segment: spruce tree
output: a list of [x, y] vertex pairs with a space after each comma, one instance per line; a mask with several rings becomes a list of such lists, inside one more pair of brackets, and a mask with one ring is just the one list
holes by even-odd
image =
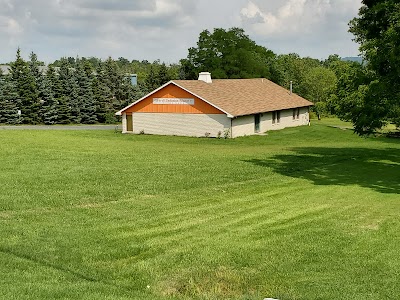
[[157, 75], [157, 80], [158, 86], [162, 86], [163, 85], [171, 80], [171, 76], [168, 73], [168, 69], [164, 62], [162, 63], [159, 68]]
[[29, 69], [30, 73], [29, 77], [31, 78], [32, 90], [33, 95], [31, 103], [31, 110], [30, 114], [32, 119], [31, 123], [36, 124], [44, 122], [42, 121], [40, 113], [40, 109], [42, 104], [40, 98], [40, 88], [42, 84], [43, 76], [39, 69], [39, 64], [36, 53], [31, 52], [29, 58], [31, 59], [27, 62]]
[[111, 103], [112, 98], [111, 91], [107, 84], [105, 69], [104, 65], [99, 65], [96, 69], [96, 75], [92, 82], [92, 87], [96, 108], [96, 114], [99, 122], [104, 123], [111, 123], [115, 122], [114, 112], [112, 102]]
[[111, 101], [114, 112], [115, 111], [119, 110], [121, 108], [121, 104], [122, 102], [121, 98], [123, 94], [122, 90], [123, 80], [124, 77], [121, 73], [119, 69], [117, 64], [109, 57], [106, 61], [104, 65], [105, 68], [106, 82], [107, 87], [110, 89], [111, 93]]
[[3, 77], [0, 80], [0, 124], [17, 124], [21, 122], [20, 116], [18, 112], [19, 98], [17, 90], [15, 84], [9, 79], [11, 78]]
[[44, 124], [49, 125], [56, 124], [58, 121], [57, 101], [54, 97], [54, 93], [53, 93], [50, 79], [53, 77], [44, 76], [42, 80], [41, 79], [41, 84], [39, 88], [40, 92], [40, 99], [41, 105], [40, 112], [40, 116]]
[[148, 92], [150, 92], [159, 87], [159, 84], [157, 76], [154, 70], [153, 64], [151, 67], [150, 65], [150, 70], [148, 75], [147, 76], [145, 80], [145, 86]]
[[67, 96], [69, 100], [68, 103], [69, 110], [70, 116], [70, 121], [73, 123], [78, 124], [81, 122], [80, 99], [79, 85], [78, 84], [75, 72], [71, 72], [71, 76], [69, 78], [67, 82], [67, 89], [68, 93]]
[[11, 79], [15, 85], [18, 95], [21, 100], [21, 105], [20, 109], [22, 113], [22, 119], [23, 123], [30, 124], [35, 124], [40, 121], [38, 112], [39, 108], [38, 95], [38, 88], [36, 82], [36, 80], [32, 74], [27, 63], [23, 60], [21, 55], [19, 47], [17, 51], [16, 59], [11, 65]]
[[58, 110], [59, 123], [63, 124], [67, 124], [73, 122], [77, 123], [77, 118], [79, 118], [79, 111], [77, 112], [77, 108], [73, 100], [71, 100], [72, 94], [77, 95], [76, 88], [77, 90], [72, 73], [72, 70], [67, 59], [66, 58], [62, 58], [59, 63], [58, 80], [53, 82], [53, 90], [56, 98], [58, 102], [57, 110]]
[[78, 62], [76, 71], [75, 76], [78, 86], [78, 95], [77, 102], [79, 106], [80, 110], [80, 122], [84, 124], [92, 124], [97, 122], [95, 101], [93, 95], [91, 77], [90, 79], [91, 74], [88, 74], [85, 70], [82, 62]]

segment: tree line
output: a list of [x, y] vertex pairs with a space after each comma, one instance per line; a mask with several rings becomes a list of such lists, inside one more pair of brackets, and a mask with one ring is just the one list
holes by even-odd
[[[43, 69], [44, 63], [39, 61], [35, 53], [31, 53], [27, 62], [22, 58], [20, 49], [18, 48], [15, 61], [9, 63], [10, 69], [8, 74], [0, 74], [0, 124], [77, 124], [116, 123], [115, 112], [126, 106], [134, 100], [142, 97], [150, 91], [176, 77], [176, 67], [167, 65], [158, 61], [151, 63], [144, 61], [138, 61], [130, 62], [122, 58], [115, 60], [109, 58], [105, 61], [95, 58], [61, 58]], [[144, 80], [140, 80], [136, 86], [132, 84], [130, 76], [134, 68], [142, 75], [147, 72], [149, 76], [143, 76]]]
[[[10, 63], [10, 71], [8, 75], [0, 75], [0, 124], [61, 124], [78, 123], [87, 124], [116, 122], [115, 112], [172, 79], [197, 79], [198, 73], [205, 70], [211, 72], [213, 78], [267, 78], [288, 89], [291, 80], [293, 82], [294, 92], [314, 102], [314, 111], [318, 117], [338, 113], [337, 107], [343, 88], [347, 89], [348, 82], [343, 82], [343, 78], [363, 68], [360, 63], [343, 61], [336, 54], [323, 61], [307, 57], [303, 58], [296, 54], [277, 55], [271, 51], [258, 45], [247, 36], [242, 29], [233, 28], [228, 30], [215, 29], [213, 33], [204, 30], [200, 35], [198, 47], [189, 49], [189, 55], [178, 64], [167, 65], [158, 60], [153, 62], [135, 60], [131, 61], [121, 57], [116, 60], [109, 58], [104, 61], [97, 58], [62, 58], [50, 64], [44, 73], [40, 71], [44, 63], [38, 60], [36, 54], [31, 53], [27, 62], [22, 59], [20, 49], [17, 50], [15, 61]], [[138, 83], [134, 87], [131, 83], [129, 75], [133, 73], [138, 74]]]
[[[24, 61], [18, 48], [15, 62], [10, 63], [11, 71], [8, 75], [0, 75], [0, 123], [10, 124], [25, 123], [33, 124], [102, 123], [112, 123], [116, 121], [114, 113], [123, 107], [172, 79], [197, 79], [198, 73], [204, 71], [212, 72], [212, 78], [266, 78], [286, 88], [293, 82], [294, 92], [315, 103], [312, 110], [318, 118], [325, 115], [335, 115], [354, 124], [355, 132], [362, 135], [372, 133], [391, 122], [400, 128], [400, 84], [397, 79], [400, 67], [400, 32], [398, 24], [400, 17], [400, 4], [393, 0], [383, 0], [373, 1], [363, 0], [359, 15], [350, 22], [350, 30], [359, 44], [363, 59], [362, 63], [342, 60], [338, 55], [332, 55], [323, 60], [300, 56], [294, 53], [278, 55], [265, 47], [258, 45], [245, 34], [244, 30], [240, 28], [205, 30], [201, 32], [196, 47], [188, 48], [188, 55], [178, 63], [166, 65], [158, 60], [153, 62], [135, 60], [131, 61], [121, 57], [116, 60], [109, 58], [104, 61], [97, 58], [62, 58], [52, 63], [44, 74], [39, 71], [39, 66], [43, 65], [32, 52], [29, 61]], [[138, 83], [135, 87], [130, 83], [128, 75], [132, 73], [138, 74]]]

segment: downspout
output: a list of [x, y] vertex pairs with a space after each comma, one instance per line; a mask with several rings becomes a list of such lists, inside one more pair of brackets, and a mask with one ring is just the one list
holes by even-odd
[[230, 133], [231, 131], [230, 135], [232, 136], [229, 138], [233, 138], [233, 129], [232, 125], [233, 121], [232, 122], [233, 118], [230, 118], [231, 124], [230, 128], [231, 127]]

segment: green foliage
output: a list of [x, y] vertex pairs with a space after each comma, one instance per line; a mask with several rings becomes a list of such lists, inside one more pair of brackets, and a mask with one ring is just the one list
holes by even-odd
[[91, 71], [86, 73], [83, 63], [79, 63], [75, 72], [74, 73], [78, 86], [78, 97], [77, 97], [79, 109], [80, 119], [80, 123], [85, 124], [93, 124], [97, 122], [96, 110], [95, 101], [92, 88], [92, 80]]
[[33, 76], [38, 72], [37, 69], [36, 56], [31, 54], [31, 60], [29, 64], [22, 59], [21, 54], [19, 47], [17, 50], [16, 59], [11, 65], [11, 79], [15, 86], [18, 96], [21, 101], [22, 123], [36, 124], [40, 122], [39, 115], [38, 111], [40, 106], [38, 99], [38, 84], [36, 78]]
[[322, 114], [328, 113], [328, 103], [335, 91], [336, 87], [337, 78], [334, 72], [322, 66], [318, 66], [309, 70], [305, 75], [304, 79], [305, 97], [314, 103], [313, 109], [317, 115], [319, 120]]
[[400, 69], [400, 2], [392, 0], [384, 0], [374, 1], [364, 0], [363, 5], [359, 11], [359, 16], [353, 19], [350, 23], [350, 32], [354, 34], [356, 40], [360, 45], [360, 49], [367, 63], [367, 68], [371, 73], [371, 79], [367, 86], [361, 90], [356, 91], [349, 97], [354, 101], [356, 108], [351, 118], [354, 123], [357, 133], [362, 134], [369, 134], [388, 123], [391, 122], [399, 126], [400, 124], [400, 84], [398, 80], [398, 76]]
[[[39, 100], [41, 104], [40, 113], [41, 120], [44, 124], [49, 125], [56, 124], [58, 121], [58, 110], [57, 112], [58, 101], [55, 99], [51, 84], [51, 78], [53, 77], [49, 76], [43, 76], [39, 89]], [[49, 72], [55, 72], [53, 70]]]
[[217, 28], [211, 33], [207, 29], [200, 33], [197, 47], [193, 47], [189, 49], [187, 59], [181, 60], [182, 69], [181, 70], [181, 77], [188, 79], [196, 79], [199, 73], [203, 71], [207, 71], [212, 73], [213, 78], [260, 78], [258, 77], [271, 78], [271, 72], [269, 62], [276, 56], [273, 52], [263, 47], [258, 45], [247, 36], [242, 28], [232, 28], [228, 30]]
[[13, 82], [7, 77], [3, 78], [0, 78], [0, 124], [17, 124], [21, 122], [21, 119], [18, 113], [20, 102], [19, 96], [17, 92], [16, 88]]
[[274, 65], [275, 82], [289, 90], [290, 80], [293, 84], [293, 91], [303, 97], [307, 97], [308, 90], [308, 86], [305, 85], [305, 78], [310, 71], [314, 68], [320, 67], [322, 63], [318, 60], [309, 58], [301, 58], [298, 54], [290, 53], [291, 54], [280, 55], [278, 56]]

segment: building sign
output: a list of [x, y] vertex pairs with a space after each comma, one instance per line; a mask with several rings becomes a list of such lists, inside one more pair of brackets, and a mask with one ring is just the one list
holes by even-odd
[[195, 101], [195, 99], [189, 98], [153, 98], [153, 104], [170, 105], [194, 105]]

